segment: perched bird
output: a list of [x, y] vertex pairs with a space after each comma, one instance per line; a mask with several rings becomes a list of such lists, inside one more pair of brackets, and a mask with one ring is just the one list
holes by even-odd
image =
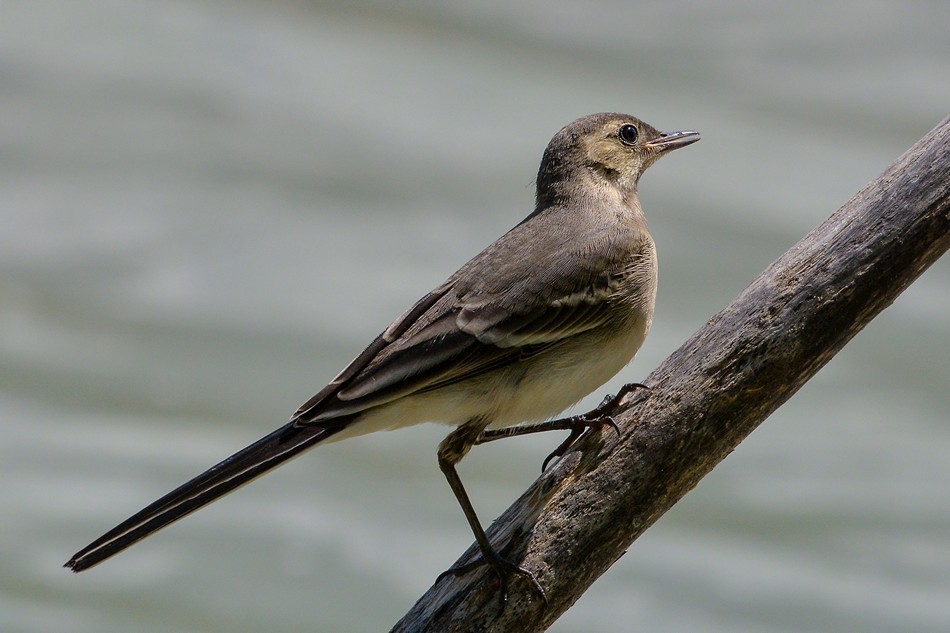
[[[502, 437], [545, 430], [595, 425], [597, 419], [581, 417], [564, 422], [550, 419], [606, 382], [630, 361], [643, 342], [652, 323], [657, 279], [656, 253], [637, 194], [640, 175], [664, 153], [700, 140], [694, 131], [663, 133], [632, 116], [605, 112], [581, 118], [560, 129], [547, 146], [538, 172], [535, 211], [402, 314], [332, 381], [294, 413], [289, 423], [187, 482], [122, 523], [73, 556], [65, 566], [77, 572], [92, 567], [174, 521], [198, 509], [317, 444], [424, 422], [441, 422], [455, 427], [438, 447], [438, 462], [469, 523], [483, 557], [477, 563], [491, 565], [505, 590], [508, 574], [520, 574], [544, 595], [531, 573], [505, 560], [491, 547], [456, 471], [456, 465], [474, 445]], [[457, 576], [473, 566], [447, 570]]]

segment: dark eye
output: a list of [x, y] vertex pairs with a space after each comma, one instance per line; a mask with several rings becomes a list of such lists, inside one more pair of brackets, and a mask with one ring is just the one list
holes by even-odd
[[639, 133], [637, 127], [631, 124], [625, 124], [618, 129], [618, 136], [621, 142], [627, 145], [634, 145], [638, 138]]

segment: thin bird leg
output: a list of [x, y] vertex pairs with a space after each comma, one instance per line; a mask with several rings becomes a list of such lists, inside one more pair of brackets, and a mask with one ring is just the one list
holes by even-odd
[[574, 431], [578, 426], [578, 419], [583, 416], [573, 416], [571, 417], [531, 424], [511, 426], [498, 429], [487, 429], [476, 439], [475, 444], [479, 445], [502, 439], [543, 432], [559, 430], [567, 430]]
[[569, 430], [571, 434], [555, 450], [546, 457], [542, 465], [542, 473], [552, 459], [562, 457], [587, 428], [601, 428], [609, 425], [620, 437], [620, 430], [611, 414], [620, 404], [626, 396], [637, 389], [651, 389], [646, 385], [639, 383], [627, 383], [614, 395], [607, 395], [597, 408], [587, 413], [560, 419], [532, 424], [485, 430], [476, 439], [475, 444], [482, 444], [499, 439], [555, 430]]
[[460, 577], [483, 565], [489, 565], [498, 579], [501, 591], [501, 609], [508, 603], [508, 576], [513, 574], [523, 577], [540, 597], [545, 604], [547, 603], [545, 592], [531, 572], [504, 559], [494, 550], [478, 519], [470, 500], [456, 471], [455, 466], [470, 449], [484, 429], [485, 422], [477, 421], [459, 427], [447, 436], [440, 445], [438, 451], [438, 459], [439, 465], [459, 503], [468, 522], [481, 552], [481, 558], [469, 563], [448, 569], [437, 577], [437, 583], [449, 575]]

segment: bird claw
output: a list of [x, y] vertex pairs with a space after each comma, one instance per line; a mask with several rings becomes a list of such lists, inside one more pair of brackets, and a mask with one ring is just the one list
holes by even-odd
[[553, 459], [562, 457], [582, 434], [588, 429], [597, 428], [602, 428], [607, 425], [614, 430], [619, 438], [621, 434], [620, 429], [613, 417], [609, 415], [581, 415], [571, 419], [572, 422], [577, 424], [571, 430], [569, 435], [559, 446], [546, 457], [542, 464], [542, 473], [546, 470], [548, 465]]
[[648, 386], [641, 383], [627, 383], [614, 395], [608, 394], [594, 410], [588, 413], [571, 417], [566, 420], [571, 426], [570, 434], [559, 446], [546, 457], [542, 464], [542, 473], [546, 470], [548, 465], [553, 459], [563, 457], [576, 440], [588, 429], [610, 426], [620, 438], [621, 434], [620, 428], [610, 413], [619, 406], [626, 396], [637, 389], [651, 390]]
[[647, 391], [651, 391], [650, 387], [641, 383], [627, 383], [620, 388], [615, 396], [608, 394], [593, 412], [599, 415], [603, 415], [619, 406], [625, 397], [638, 389], [643, 389]]
[[531, 572], [508, 561], [492, 550], [491, 556], [487, 557], [483, 554], [471, 562], [450, 568], [439, 575], [436, 580], [436, 584], [448, 576], [461, 577], [482, 566], [487, 565], [491, 568], [499, 584], [500, 593], [499, 614], [503, 611], [508, 601], [508, 584], [510, 575], [516, 575], [525, 579], [534, 591], [540, 597], [545, 609], [548, 605], [547, 596], [540, 584]]
[[542, 473], [546, 471], [548, 464], [555, 458], [561, 458], [575, 441], [583, 432], [583, 428], [580, 426], [571, 430], [569, 436], [555, 449], [545, 458], [542, 464]]

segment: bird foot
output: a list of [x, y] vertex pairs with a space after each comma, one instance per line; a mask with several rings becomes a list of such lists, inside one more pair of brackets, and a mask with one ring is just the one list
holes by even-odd
[[487, 565], [491, 568], [498, 582], [500, 591], [499, 614], [503, 611], [508, 601], [508, 587], [509, 579], [513, 575], [522, 577], [540, 598], [544, 606], [547, 607], [547, 598], [543, 588], [531, 572], [508, 561], [493, 550], [489, 550], [486, 557], [486, 552], [482, 552], [481, 556], [473, 561], [465, 564], [453, 567], [441, 573], [436, 579], [436, 583], [449, 576], [461, 577], [480, 567]]
[[570, 434], [559, 446], [546, 457], [542, 464], [542, 472], [544, 472], [551, 461], [556, 458], [561, 458], [587, 429], [600, 429], [608, 425], [614, 430], [619, 438], [621, 434], [619, 427], [611, 414], [621, 403], [626, 396], [638, 389], [651, 390], [648, 386], [641, 383], [627, 383], [614, 395], [607, 395], [599, 405], [592, 411], [565, 419], [565, 425], [570, 428]]

